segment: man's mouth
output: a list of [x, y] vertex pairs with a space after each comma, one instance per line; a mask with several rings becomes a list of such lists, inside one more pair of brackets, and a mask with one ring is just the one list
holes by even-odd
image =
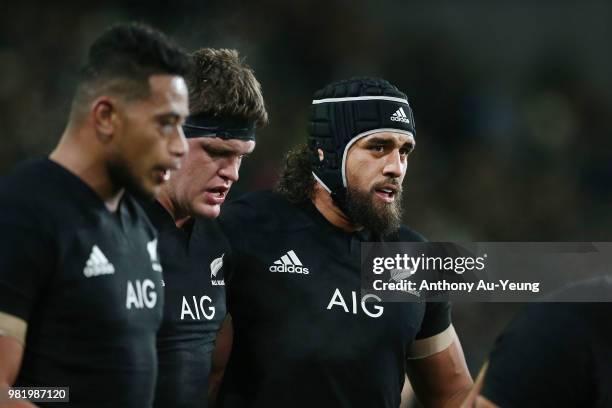
[[157, 175], [158, 181], [161, 183], [169, 181], [171, 177], [171, 172], [180, 169], [180, 162], [179, 162], [168, 165], [167, 164], [163, 165], [159, 165], [154, 168], [155, 174]]
[[156, 166], [154, 169], [154, 174], [157, 184], [161, 184], [168, 181], [170, 178], [170, 169], [164, 166]]
[[398, 193], [398, 187], [394, 185], [390, 184], [386, 184], [384, 185], [378, 186], [374, 188], [374, 192], [376, 196], [385, 202], [392, 203], [395, 199]]
[[205, 202], [209, 205], [219, 205], [223, 204], [229, 190], [229, 186], [219, 186], [211, 188], [205, 190], [204, 197]]
[[216, 188], [207, 189], [206, 191], [210, 193], [219, 198], [225, 198], [226, 195], [229, 189], [230, 188], [224, 187], [214, 187]]

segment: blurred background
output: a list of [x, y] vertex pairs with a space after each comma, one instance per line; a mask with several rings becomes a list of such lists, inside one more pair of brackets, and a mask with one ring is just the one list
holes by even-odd
[[[612, 163], [612, 2], [538, 2], [433, 1], [425, 2], [391, 1], [230, 1], [216, 2], [176, 0], [158, 3], [129, 1], [62, 5], [52, 2], [10, 2], [0, 14], [0, 117], [1, 123], [0, 174], [4, 174], [15, 162], [31, 155], [48, 153], [59, 138], [65, 124], [77, 70], [91, 41], [110, 23], [129, 20], [145, 21], [167, 32], [189, 51], [205, 46], [237, 48], [261, 81], [270, 116], [270, 126], [259, 132], [257, 151], [242, 165], [241, 178], [233, 194], [273, 186], [284, 152], [305, 139], [305, 122], [313, 91], [334, 80], [361, 75], [381, 76], [391, 81], [407, 94], [415, 113], [417, 148], [412, 157], [405, 183], [405, 222], [434, 241], [612, 241], [612, 214], [610, 210]], [[457, 304], [454, 319], [473, 373], [478, 370], [499, 331], [520, 305], [510, 304]]]

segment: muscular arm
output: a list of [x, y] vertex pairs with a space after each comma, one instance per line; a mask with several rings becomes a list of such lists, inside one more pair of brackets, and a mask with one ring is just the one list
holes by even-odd
[[6, 401], [6, 389], [13, 385], [19, 373], [22, 362], [27, 326], [32, 307], [49, 272], [55, 263], [53, 240], [48, 236], [46, 230], [34, 211], [22, 199], [16, 199], [4, 189], [0, 194], [0, 229], [11, 232], [10, 237], [3, 239], [0, 245], [0, 408], [25, 407], [35, 407], [29, 402]]
[[[466, 397], [472, 386], [472, 382], [459, 340], [451, 326], [449, 335], [451, 336], [450, 345], [443, 350], [423, 358], [409, 359], [407, 363], [407, 372], [418, 399], [426, 408], [459, 407]], [[431, 341], [431, 339], [418, 340], [421, 341]]]
[[215, 346], [212, 356], [212, 363], [211, 372], [209, 378], [209, 405], [214, 407], [219, 389], [231, 351], [233, 339], [233, 329], [231, 317], [228, 313], [217, 335]]

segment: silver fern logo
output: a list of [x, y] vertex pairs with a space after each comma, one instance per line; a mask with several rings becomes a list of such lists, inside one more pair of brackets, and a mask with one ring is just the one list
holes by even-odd
[[216, 258], [212, 261], [210, 265], [211, 275], [211, 282], [213, 286], [224, 286], [225, 284], [224, 279], [216, 279], [217, 277], [218, 272], [220, 271], [223, 266], [223, 259], [224, 255], [223, 253], [220, 257]]

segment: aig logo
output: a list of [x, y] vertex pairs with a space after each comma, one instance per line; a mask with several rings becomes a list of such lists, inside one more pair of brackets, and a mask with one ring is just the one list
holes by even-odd
[[185, 320], [188, 316], [191, 320], [200, 320], [203, 318], [207, 320], [212, 320], [215, 315], [215, 308], [212, 304], [212, 299], [208, 296], [204, 295], [199, 298], [199, 301], [196, 296], [192, 296], [192, 301], [193, 309], [190, 303], [184, 295], [182, 299], [181, 316], [181, 320]]
[[[361, 309], [363, 313], [372, 318], [379, 318], [384, 312], [384, 306], [373, 304], [376, 303], [381, 302], [381, 298], [372, 294], [367, 294], [362, 297], [360, 304]], [[355, 291], [351, 291], [352, 307], [350, 310], [342, 294], [337, 287], [326, 309], [330, 310], [334, 307], [339, 307], [343, 309], [345, 313], [358, 314], [359, 309], [357, 305], [357, 295]], [[369, 301], [371, 299], [374, 301]]]
[[142, 280], [128, 281], [127, 282], [126, 308], [130, 310], [133, 306], [136, 309], [142, 309], [144, 308], [151, 309], [155, 307], [157, 299], [157, 295], [154, 282], [149, 279]]

